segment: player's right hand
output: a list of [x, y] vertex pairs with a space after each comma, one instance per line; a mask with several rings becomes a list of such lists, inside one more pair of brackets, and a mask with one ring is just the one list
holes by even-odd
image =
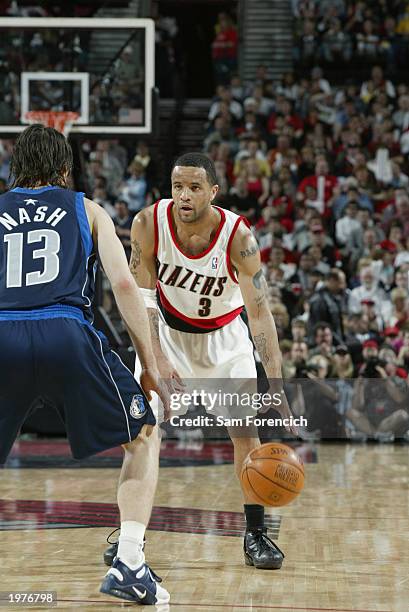
[[183, 393], [184, 391], [185, 384], [177, 371], [172, 365], [168, 359], [163, 355], [159, 356], [156, 356], [157, 365], [161, 377], [165, 382], [167, 386], [170, 393]]
[[164, 413], [164, 420], [169, 420], [171, 411], [170, 406], [170, 391], [167, 385], [163, 379], [158, 369], [154, 368], [147, 368], [142, 370], [140, 377], [140, 384], [149, 401], [152, 401], [152, 391], [158, 395], [163, 405]]

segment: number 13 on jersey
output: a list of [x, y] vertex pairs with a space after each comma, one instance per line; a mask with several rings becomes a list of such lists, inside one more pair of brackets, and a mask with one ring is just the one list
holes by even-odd
[[[39, 229], [29, 231], [26, 236], [22, 233], [14, 233], [4, 235], [4, 241], [7, 246], [7, 261], [6, 288], [12, 288], [43, 284], [51, 282], [57, 278], [60, 268], [60, 264], [58, 254], [60, 250], [60, 236], [57, 231], [49, 229]], [[25, 267], [24, 254], [24, 247], [25, 237], [27, 245], [38, 243], [43, 243], [42, 248], [35, 249], [32, 254], [33, 259], [42, 259], [42, 271], [38, 270], [26, 273], [23, 279], [23, 272]]]

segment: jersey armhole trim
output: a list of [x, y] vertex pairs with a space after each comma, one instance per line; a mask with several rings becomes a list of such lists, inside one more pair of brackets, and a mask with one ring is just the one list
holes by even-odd
[[87, 258], [92, 254], [94, 246], [92, 237], [91, 230], [86, 212], [84, 201], [84, 192], [76, 192], [76, 197], [75, 202], [76, 208], [77, 218], [79, 225], [82, 240]]
[[248, 221], [244, 216], [240, 216], [236, 221], [231, 234], [228, 241], [226, 251], [226, 257], [227, 269], [230, 276], [234, 283], [238, 284], [239, 282], [232, 265], [230, 252], [232, 243], [237, 230], [240, 223], [243, 222], [249, 227]]
[[159, 245], [159, 235], [158, 214], [158, 208], [160, 201], [159, 199], [154, 205], [153, 217], [154, 219], [154, 255], [156, 259], [157, 257]]

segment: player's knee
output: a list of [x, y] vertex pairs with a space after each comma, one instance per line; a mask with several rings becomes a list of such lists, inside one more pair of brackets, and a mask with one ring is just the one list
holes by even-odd
[[136, 438], [130, 442], [123, 445], [122, 446], [125, 452], [128, 453], [133, 454], [140, 451], [142, 447], [146, 452], [152, 449], [156, 450], [160, 445], [160, 431], [158, 426], [144, 425]]
[[400, 422], [409, 421], [409, 414], [403, 409], [398, 409], [394, 414], [395, 419]]
[[356, 420], [360, 418], [361, 414], [358, 410], [351, 408], [346, 412], [346, 418], [351, 420], [352, 421]]

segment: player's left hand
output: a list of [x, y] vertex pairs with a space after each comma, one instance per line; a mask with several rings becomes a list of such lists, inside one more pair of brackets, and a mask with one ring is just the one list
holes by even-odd
[[185, 385], [178, 372], [164, 355], [156, 356], [157, 365], [161, 378], [165, 381], [167, 386], [170, 393], [183, 393]]
[[[267, 412], [271, 407], [278, 412], [283, 419], [289, 419], [293, 416], [289, 407], [287, 398], [283, 389], [279, 391], [273, 383], [268, 392], [271, 398], [279, 392], [281, 399], [280, 406], [275, 403], [270, 405], [265, 405], [257, 412], [260, 414]], [[284, 427], [289, 433], [293, 433], [296, 437], [299, 435], [297, 427], [294, 425], [289, 425]]]
[[152, 401], [152, 391], [158, 394], [159, 397], [162, 402], [164, 410], [164, 421], [169, 420], [171, 411], [170, 408], [170, 393], [167, 386], [161, 377], [159, 371], [155, 368], [147, 368], [142, 370], [140, 377], [140, 384], [149, 401]]
[[[273, 407], [280, 415], [283, 419], [287, 419], [294, 418], [289, 407], [288, 400], [283, 390], [281, 396], [282, 400], [280, 405]], [[286, 431], [293, 434], [297, 437], [299, 435], [297, 427], [294, 424], [285, 426]]]

